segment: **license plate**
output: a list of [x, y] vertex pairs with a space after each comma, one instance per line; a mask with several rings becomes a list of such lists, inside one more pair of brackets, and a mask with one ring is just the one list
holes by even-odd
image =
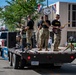
[[31, 65], [39, 65], [39, 61], [31, 61]]

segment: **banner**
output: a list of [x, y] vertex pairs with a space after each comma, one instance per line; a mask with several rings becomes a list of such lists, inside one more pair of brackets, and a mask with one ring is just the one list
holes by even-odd
[[41, 12], [42, 10], [42, 5], [40, 4], [38, 4], [38, 12]]
[[54, 4], [53, 6], [52, 4], [52, 9], [54, 12], [55, 14], [56, 12], [56, 4]]

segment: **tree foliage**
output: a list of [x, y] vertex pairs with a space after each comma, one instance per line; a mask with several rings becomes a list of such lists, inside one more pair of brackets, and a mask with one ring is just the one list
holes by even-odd
[[18, 26], [21, 26], [22, 22], [23, 17], [24, 19], [28, 16], [26, 15], [33, 15], [31, 16], [36, 17], [38, 13], [35, 12], [37, 12], [37, 8], [38, 4], [44, 4], [42, 3], [46, 0], [12, 0], [10, 1], [6, 0], [8, 4], [8, 5], [3, 8], [4, 9], [0, 8], [0, 18], [4, 20], [5, 24], [7, 25], [10, 30], [16, 30], [14, 29]]

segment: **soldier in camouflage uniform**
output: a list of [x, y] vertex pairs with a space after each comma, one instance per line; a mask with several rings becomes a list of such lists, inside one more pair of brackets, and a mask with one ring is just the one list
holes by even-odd
[[40, 31], [40, 37], [41, 39], [39, 51], [41, 51], [44, 44], [45, 44], [45, 48], [47, 48], [44, 50], [48, 51], [48, 45], [49, 33], [49, 26], [51, 25], [49, 20], [48, 19], [48, 15], [44, 15], [44, 20], [41, 25], [42, 27], [42, 29]]
[[37, 26], [38, 26], [37, 38], [37, 46], [39, 49], [40, 46], [40, 42], [41, 40], [40, 35], [41, 37], [40, 32], [42, 27], [41, 26], [41, 25], [43, 21], [43, 16], [41, 16], [41, 20], [39, 21]]
[[34, 27], [34, 21], [32, 20], [30, 14], [28, 17], [27, 27], [24, 29], [28, 30], [26, 32], [27, 44], [27, 48], [33, 49], [32, 48], [32, 42], [31, 38], [32, 38]]
[[53, 40], [55, 40], [54, 43], [54, 51], [59, 51], [61, 49], [58, 49], [59, 45], [60, 45], [61, 37], [61, 32], [60, 27], [62, 30], [61, 23], [59, 20], [60, 16], [58, 13], [56, 16], [56, 19], [52, 21], [53, 31], [55, 35], [56, 38]]

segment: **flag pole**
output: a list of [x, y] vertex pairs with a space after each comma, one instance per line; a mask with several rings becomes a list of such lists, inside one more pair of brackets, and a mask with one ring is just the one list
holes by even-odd
[[47, 1], [47, 8], [48, 6], [48, 0]]

